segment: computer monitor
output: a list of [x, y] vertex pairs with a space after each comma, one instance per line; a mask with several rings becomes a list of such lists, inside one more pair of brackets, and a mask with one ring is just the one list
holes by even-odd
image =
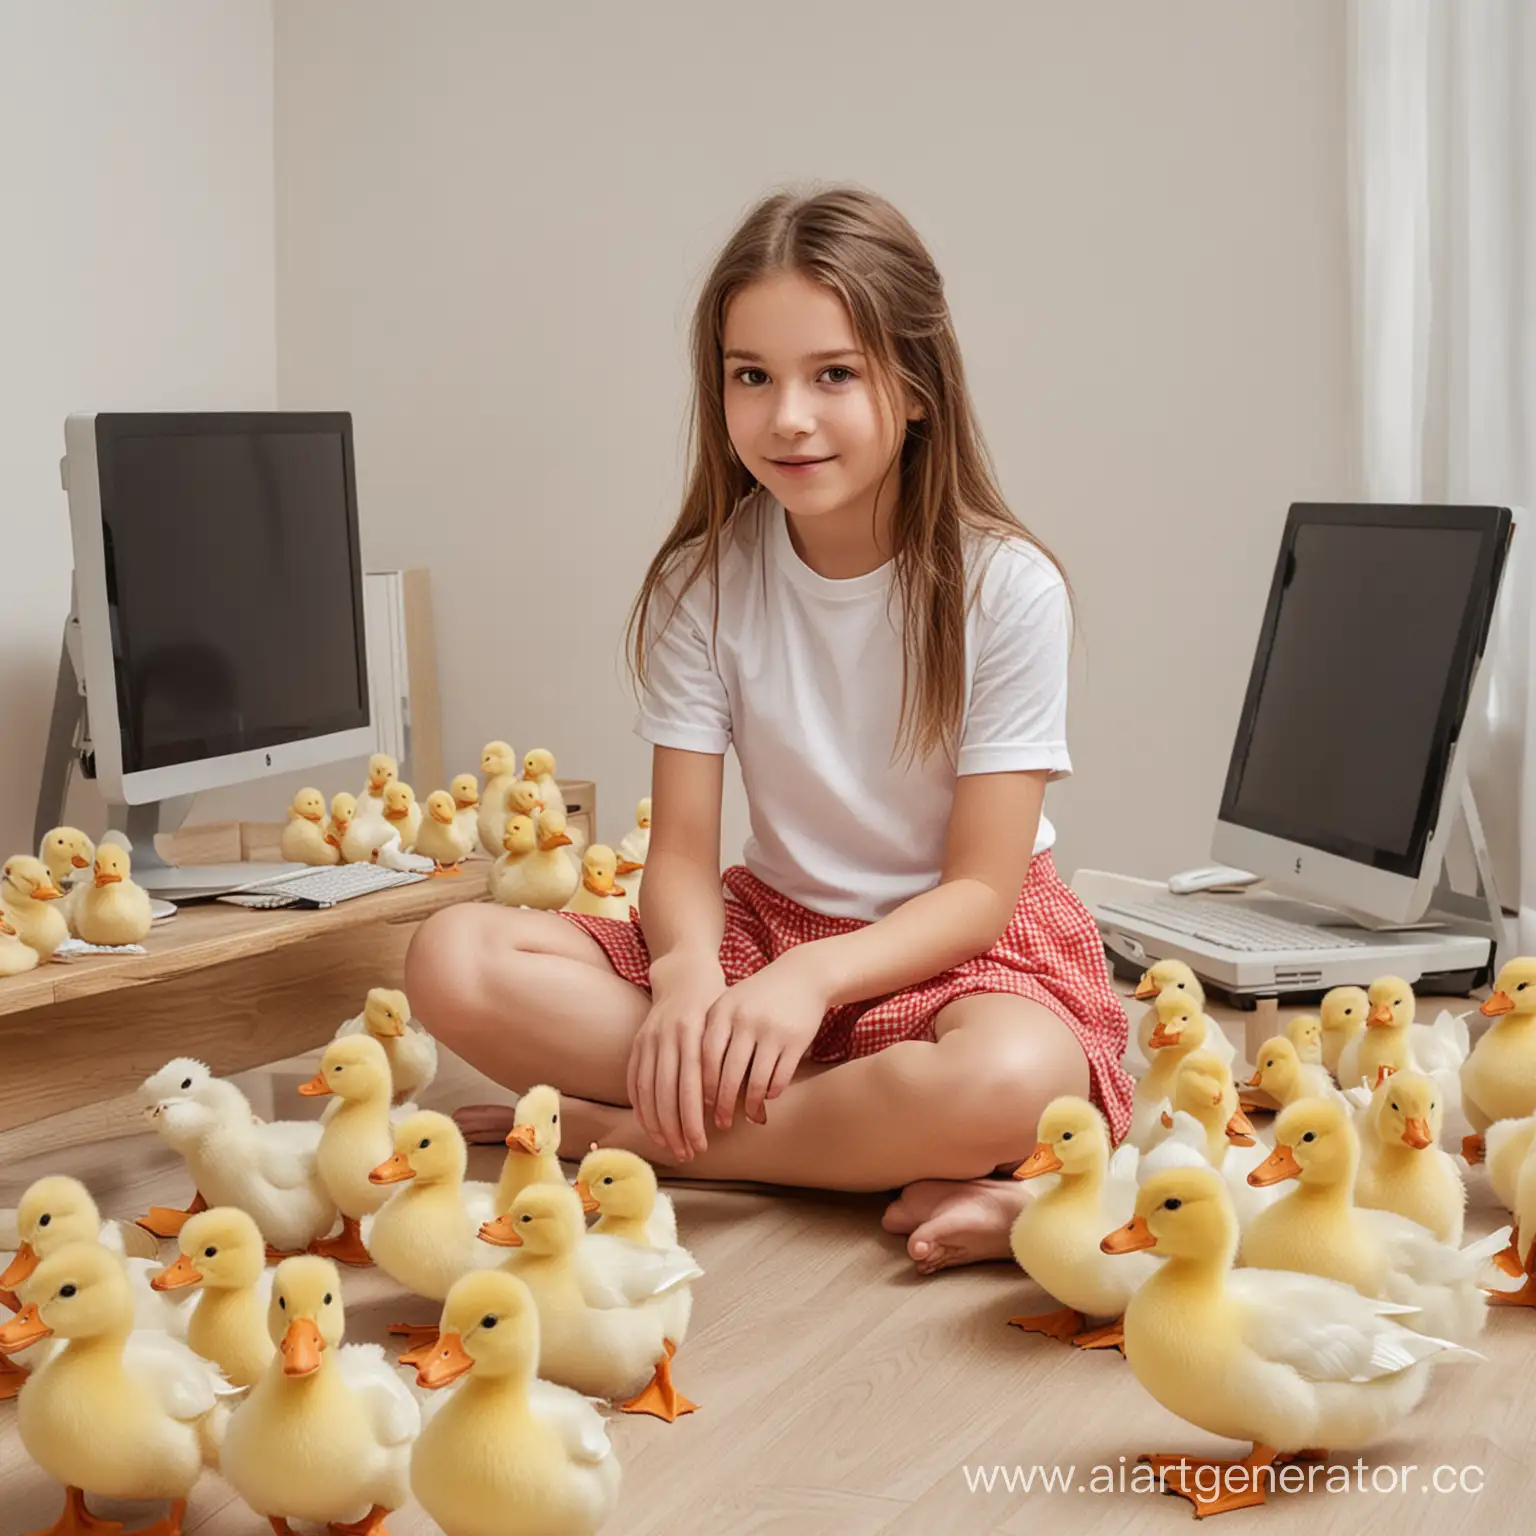
[[262, 412], [254, 413], [72, 414], [65, 423], [65, 474], [73, 539], [76, 613], [96, 782], [107, 802], [135, 806], [366, 754], [372, 749], [352, 422], [349, 413]]
[[1268, 878], [1272, 886], [1382, 924], [1417, 922], [1424, 914], [1437, 887], [1467, 768], [1460, 748], [1513, 526], [1511, 510], [1501, 507], [1295, 504], [1289, 510], [1213, 836], [1214, 859]]

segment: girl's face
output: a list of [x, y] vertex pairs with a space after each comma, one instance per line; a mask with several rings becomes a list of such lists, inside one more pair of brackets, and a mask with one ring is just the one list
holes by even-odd
[[[726, 308], [723, 333], [725, 418], [731, 442], [747, 470], [795, 516], [818, 516], [867, 505], [897, 456], [904, 433], [883, 399], [870, 361], [861, 350], [845, 307], [833, 292], [793, 271], [758, 281], [737, 292]], [[895, 475], [888, 483], [894, 495]]]

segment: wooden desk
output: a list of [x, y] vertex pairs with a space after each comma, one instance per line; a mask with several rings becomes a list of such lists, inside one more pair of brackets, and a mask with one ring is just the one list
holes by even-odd
[[[400, 984], [405, 949], [416, 926], [431, 913], [454, 903], [484, 898], [490, 865], [476, 860], [458, 877], [437, 878], [318, 910], [249, 910], [215, 902], [188, 907], [148, 937], [144, 956], [92, 957], [45, 965], [23, 976], [0, 981], [0, 1156], [17, 1143], [17, 1127], [127, 1094], [173, 1056], [195, 1056], [221, 1076], [286, 1058], [323, 1043], [343, 1020], [359, 1012], [369, 987]], [[132, 1113], [130, 1106], [102, 1106], [106, 1123]]]

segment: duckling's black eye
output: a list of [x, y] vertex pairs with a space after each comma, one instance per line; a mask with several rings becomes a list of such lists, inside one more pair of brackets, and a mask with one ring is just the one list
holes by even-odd
[[73, 1284], [66, 1284], [61, 1289], [59, 1293], [60, 1297], [66, 1299], [74, 1297], [77, 1293], [77, 1287]]
[[554, 1114], [551, 1121], [552, 1125], [558, 1124], [559, 1118], [558, 1114]]
[[209, 1246], [205, 1250], [205, 1257], [210, 1259], [216, 1257], [218, 1251], [216, 1247]]
[[1073, 1133], [1069, 1131], [1064, 1131], [1061, 1138], [1063, 1141], [1072, 1140]]
[[1303, 1142], [1310, 1143], [1316, 1139], [1314, 1132], [1308, 1131], [1302, 1137]]
[[486, 1329], [492, 1329], [497, 1325], [498, 1319], [493, 1315], [486, 1314], [480, 1321], [481, 1328]]
[[325, 1293], [323, 1300], [323, 1305], [330, 1306], [333, 1301], [333, 1297], [331, 1293]]
[[338, 1065], [333, 1068], [333, 1070], [336, 1074], [340, 1074], [344, 1069], [342, 1066]]
[[51, 1224], [51, 1214], [44, 1213], [39, 1220], [39, 1226], [45, 1228]]
[[286, 1311], [286, 1299], [281, 1297], [279, 1299], [279, 1308]]
[[431, 1144], [430, 1139], [423, 1139], [419, 1144], [419, 1149], [425, 1149], [429, 1148]]
[[1179, 1198], [1168, 1198], [1163, 1204], [1163, 1208], [1170, 1211], [1175, 1211], [1181, 1208], [1182, 1202]]
[[520, 1217], [520, 1221], [525, 1224], [530, 1223], [532, 1219], [531, 1215], [526, 1213]]
[[605, 1176], [603, 1183], [606, 1185], [611, 1185], [615, 1182], [612, 1176]]
[[1524, 982], [1522, 982], [1517, 985], [1516, 991], [1521, 991], [1525, 990], [1528, 984]]
[[1346, 1017], [1351, 1016], [1353, 1011], [1352, 1008], [1347, 1008], [1343, 1010]]
[[189, 1090], [192, 1086], [192, 1078], [188, 1078], [182, 1081], [181, 1088], [184, 1091]]

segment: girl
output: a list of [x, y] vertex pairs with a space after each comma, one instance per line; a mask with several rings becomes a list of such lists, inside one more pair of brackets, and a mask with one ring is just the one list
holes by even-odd
[[[695, 312], [693, 462], [682, 513], [648, 569], [631, 618], [631, 657], [643, 691], [637, 732], [653, 746], [653, 834], [635, 922], [463, 904], [434, 915], [411, 944], [405, 987], [441, 1041], [508, 1086], [549, 1082], [566, 1094], [566, 1145], [625, 1145], [690, 1176], [866, 1191], [905, 1187], [884, 1218], [922, 1270], [1004, 1255], [1023, 1185], [989, 1176], [1028, 1155], [1040, 1110], [1057, 1094], [1092, 1095], [1118, 1138], [1128, 1125], [1131, 1083], [1119, 1065], [1127, 1028], [1093, 921], [1057, 878], [1042, 803], [1046, 783], [1071, 771], [1064, 734], [1070, 625], [1067, 587], [1053, 558], [1005, 506], [983, 450], [938, 272], [914, 229], [885, 201], [856, 189], [771, 197], [753, 210], [720, 254]], [[722, 760], [734, 744], [751, 807], [743, 866], [719, 872]], [[470, 1134], [502, 1134], [508, 1111], [465, 1111]]]

